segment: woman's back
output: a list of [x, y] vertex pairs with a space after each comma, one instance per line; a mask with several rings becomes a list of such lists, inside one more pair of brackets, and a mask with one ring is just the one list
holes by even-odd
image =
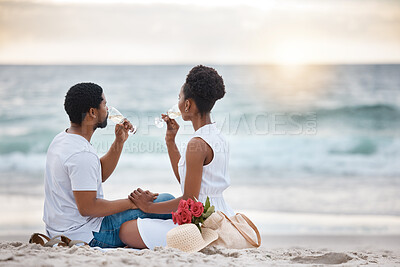
[[[214, 124], [207, 124], [197, 130], [194, 134], [192, 138], [200, 138], [206, 142], [211, 148], [213, 152], [213, 157], [210, 163], [203, 166], [202, 178], [198, 201], [205, 203], [207, 196], [210, 197], [211, 205], [215, 206], [216, 210], [220, 210], [230, 216], [234, 215], [233, 210], [225, 203], [223, 196], [223, 191], [230, 186], [230, 179], [228, 170], [229, 160], [229, 145], [223, 136]], [[181, 181], [181, 187], [182, 193], [184, 193], [186, 170], [186, 149], [184, 150], [178, 165], [179, 174]]]

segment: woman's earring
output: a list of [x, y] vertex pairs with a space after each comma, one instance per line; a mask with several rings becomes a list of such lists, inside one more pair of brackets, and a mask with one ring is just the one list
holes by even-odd
[[188, 112], [188, 109], [185, 109], [185, 112]]

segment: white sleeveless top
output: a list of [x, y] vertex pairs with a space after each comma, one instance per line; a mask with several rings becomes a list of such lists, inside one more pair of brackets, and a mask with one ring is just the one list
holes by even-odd
[[[204, 140], [213, 150], [213, 158], [211, 162], [203, 167], [202, 179], [198, 201], [205, 203], [207, 196], [210, 198], [210, 203], [215, 206], [216, 211], [221, 211], [231, 217], [236, 213], [228, 206], [223, 197], [223, 191], [230, 186], [230, 179], [228, 171], [229, 157], [229, 146], [225, 139], [214, 124], [207, 124], [197, 130], [194, 134], [192, 138], [198, 137]], [[150, 219], [144, 219], [138, 218], [137, 223], [139, 232], [143, 241], [149, 249], [153, 249], [158, 246], [166, 246], [166, 234], [172, 229], [176, 227], [172, 220]], [[184, 193], [184, 189], [186, 174], [186, 149], [183, 149], [180, 160], [178, 163], [178, 168], [182, 193]]]

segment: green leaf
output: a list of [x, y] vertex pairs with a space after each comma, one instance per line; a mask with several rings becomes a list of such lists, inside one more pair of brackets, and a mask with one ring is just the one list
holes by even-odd
[[211, 217], [212, 212], [213, 214], [215, 210], [215, 207], [213, 206], [211, 206], [205, 214], [204, 219], [207, 219], [210, 215]]
[[207, 212], [210, 206], [210, 200], [208, 196], [207, 197], [204, 208], [205, 212]]

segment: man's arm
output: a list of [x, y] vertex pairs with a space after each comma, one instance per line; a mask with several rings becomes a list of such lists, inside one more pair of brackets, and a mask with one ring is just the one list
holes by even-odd
[[82, 216], [101, 217], [111, 215], [117, 213], [122, 212], [129, 209], [136, 209], [137, 207], [129, 199], [125, 199], [110, 201], [102, 199], [97, 199], [97, 191], [73, 191], [76, 203], [79, 211]]
[[108, 179], [115, 169], [119, 160], [124, 144], [128, 137], [128, 131], [134, 128], [129, 121], [125, 119], [124, 122], [115, 126], [115, 135], [116, 137], [108, 152], [100, 159], [101, 164], [102, 178], [103, 183]]
[[120, 142], [116, 140], [115, 140], [111, 146], [109, 150], [104, 156], [100, 158], [102, 175], [102, 182], [104, 183], [109, 177], [112, 174], [116, 167], [123, 149], [124, 143], [125, 142]]

